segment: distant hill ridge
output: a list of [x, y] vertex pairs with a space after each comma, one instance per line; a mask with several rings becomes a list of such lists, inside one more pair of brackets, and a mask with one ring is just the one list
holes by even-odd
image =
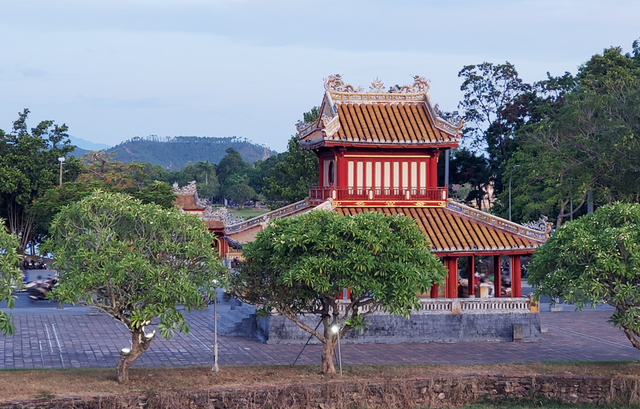
[[[188, 162], [208, 161], [217, 164], [226, 154], [226, 150], [231, 147], [239, 152], [244, 161], [252, 163], [266, 158], [264, 147], [245, 138], [234, 137], [208, 137], [186, 136], [162, 137], [155, 135], [144, 137], [135, 137], [125, 141], [106, 151], [115, 153], [115, 159], [126, 163], [133, 162], [146, 162], [162, 166], [171, 170], [179, 170]], [[277, 153], [268, 149], [268, 155]]]

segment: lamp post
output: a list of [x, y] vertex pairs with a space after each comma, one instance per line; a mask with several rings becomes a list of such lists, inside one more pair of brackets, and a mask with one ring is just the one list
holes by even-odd
[[218, 357], [219, 359], [218, 348], [218, 333], [217, 328], [218, 324], [217, 319], [217, 307], [218, 287], [216, 282], [215, 290], [214, 303], [214, 363], [212, 369], [213, 372], [219, 372]]
[[513, 171], [514, 171], [521, 166], [519, 165], [515, 165], [511, 171], [510, 173], [509, 184], [509, 221], [513, 220], [512, 219], [511, 204], [511, 191], [512, 179]]
[[339, 366], [340, 374], [342, 377], [342, 364], [341, 357], [340, 340], [340, 336], [339, 331], [340, 329], [338, 325], [334, 325], [332, 328], [332, 332], [337, 336], [338, 354]]
[[65, 157], [59, 157], [58, 159], [60, 163], [59, 183], [59, 186], [63, 185], [62, 184], [62, 175], [63, 165], [65, 161]]

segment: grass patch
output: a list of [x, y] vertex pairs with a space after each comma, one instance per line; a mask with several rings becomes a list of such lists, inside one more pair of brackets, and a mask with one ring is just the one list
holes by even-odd
[[593, 405], [595, 404], [574, 404], [564, 403], [548, 400], [527, 401], [517, 400], [506, 400], [504, 401], [499, 401], [476, 404], [459, 408], [460, 409], [491, 409], [495, 408], [510, 409], [538, 409], [542, 408], [547, 409], [637, 409], [638, 405], [631, 406], [627, 405], [613, 404]]
[[248, 208], [238, 209], [234, 208], [232, 209], [228, 209], [229, 213], [233, 214], [233, 215], [247, 219], [253, 218], [261, 215], [268, 212], [270, 210], [265, 209], [255, 208]]
[[[35, 390], [41, 397], [50, 396], [62, 397], [69, 396], [102, 396], [135, 392], [164, 391], [190, 391], [222, 387], [283, 385], [354, 380], [387, 379], [440, 375], [505, 374], [561, 374], [637, 377], [640, 372], [640, 362], [601, 362], [577, 363], [558, 363], [497, 364], [489, 365], [369, 365], [347, 366], [343, 368], [344, 376], [335, 375], [327, 376], [319, 373], [319, 366], [222, 366], [220, 373], [213, 373], [210, 367], [166, 368], [131, 368], [130, 373], [130, 382], [125, 385], [117, 384], [114, 369], [68, 369], [12, 370], [0, 371], [0, 402], [33, 399]], [[528, 402], [529, 406], [498, 406], [519, 408], [540, 407]], [[587, 408], [590, 406], [555, 406], [559, 408]], [[469, 406], [475, 409], [494, 407], [496, 402], [488, 406]], [[48, 388], [42, 391], [43, 384]]]
[[36, 399], [51, 399], [55, 398], [55, 394], [49, 391], [45, 390], [38, 392], [35, 396]]

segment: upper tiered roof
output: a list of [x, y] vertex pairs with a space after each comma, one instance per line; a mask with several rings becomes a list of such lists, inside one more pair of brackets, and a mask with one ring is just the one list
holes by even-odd
[[319, 118], [312, 123], [300, 122], [296, 123], [301, 147], [311, 149], [323, 146], [377, 146], [384, 145], [385, 147], [426, 146], [457, 147], [462, 133], [463, 121], [454, 115], [441, 112], [437, 106], [433, 104], [429, 95], [429, 80], [419, 76], [414, 76], [414, 84], [410, 86], [395, 86], [386, 91], [382, 82], [378, 79], [374, 80], [368, 92], [364, 92], [363, 88], [344, 84], [340, 75], [331, 75], [325, 82], [325, 96], [319, 111]]

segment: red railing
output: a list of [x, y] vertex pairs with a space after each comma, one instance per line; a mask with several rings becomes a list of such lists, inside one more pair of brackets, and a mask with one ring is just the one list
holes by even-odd
[[309, 197], [313, 200], [325, 200], [329, 198], [336, 200], [427, 200], [431, 201], [442, 200], [447, 200], [447, 187], [428, 188], [411, 188], [407, 189], [393, 188], [377, 188], [353, 187], [347, 188], [325, 187], [310, 187]]

